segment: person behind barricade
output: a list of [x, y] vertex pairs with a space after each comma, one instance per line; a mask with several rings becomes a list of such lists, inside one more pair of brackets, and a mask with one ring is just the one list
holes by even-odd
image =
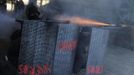
[[29, 3], [27, 7], [26, 8], [25, 12], [26, 16], [28, 19], [29, 20], [35, 20], [39, 19], [40, 12], [39, 12], [37, 7], [32, 3]]

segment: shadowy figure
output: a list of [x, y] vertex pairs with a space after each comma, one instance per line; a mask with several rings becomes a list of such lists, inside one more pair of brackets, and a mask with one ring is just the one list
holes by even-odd
[[39, 12], [37, 7], [32, 3], [28, 4], [28, 6], [26, 7], [26, 11], [25, 12], [26, 16], [28, 19], [29, 20], [38, 20], [39, 18], [40, 12]]
[[25, 7], [24, 2], [21, 0], [16, 0], [15, 3], [15, 11], [23, 10]]

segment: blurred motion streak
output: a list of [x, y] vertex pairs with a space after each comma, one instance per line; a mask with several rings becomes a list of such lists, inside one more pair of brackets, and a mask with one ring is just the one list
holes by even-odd
[[110, 26], [110, 24], [105, 23], [96, 21], [91, 19], [84, 18], [80, 17], [74, 17], [62, 16], [58, 15], [60, 16], [57, 16], [53, 19], [64, 21], [68, 21], [72, 24], [75, 24], [81, 26]]

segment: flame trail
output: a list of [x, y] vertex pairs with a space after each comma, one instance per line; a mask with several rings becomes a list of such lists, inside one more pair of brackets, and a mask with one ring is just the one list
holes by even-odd
[[96, 20], [86, 19], [88, 18], [75, 17], [61, 16], [56, 16], [54, 19], [62, 21], [69, 21], [69, 23], [81, 26], [109, 26], [111, 25], [106, 23], [95, 21]]

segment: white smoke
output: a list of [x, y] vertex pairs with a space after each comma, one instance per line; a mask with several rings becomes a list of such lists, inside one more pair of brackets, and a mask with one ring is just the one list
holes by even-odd
[[0, 13], [0, 39], [10, 39], [10, 37], [15, 30], [19, 29], [20, 25], [16, 22], [15, 23], [15, 18], [11, 17], [8, 15]]

